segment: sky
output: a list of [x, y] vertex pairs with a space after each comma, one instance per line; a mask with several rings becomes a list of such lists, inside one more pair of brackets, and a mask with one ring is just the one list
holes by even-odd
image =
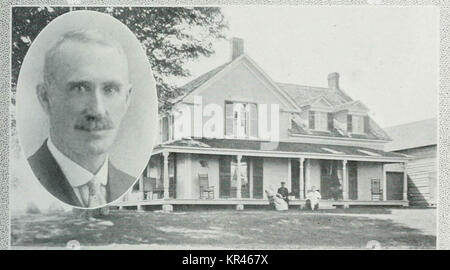
[[[228, 37], [239, 37], [244, 39], [245, 52], [276, 82], [281, 82], [323, 87], [327, 87], [327, 75], [332, 72], [340, 73], [340, 87], [355, 100], [360, 100], [371, 110], [369, 114], [380, 126], [385, 127], [416, 121], [437, 116], [438, 101], [439, 35], [439, 10], [434, 7], [390, 7], [370, 6], [362, 7], [352, 6], [348, 7], [248, 6], [223, 6], [222, 10], [229, 23]], [[188, 81], [230, 60], [230, 42], [225, 40], [215, 43], [216, 54], [208, 58], [202, 58], [188, 65], [193, 75]]]

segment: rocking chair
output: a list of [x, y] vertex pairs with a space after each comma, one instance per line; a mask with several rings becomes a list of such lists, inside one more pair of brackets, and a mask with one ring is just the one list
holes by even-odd
[[214, 199], [214, 186], [209, 186], [209, 183], [208, 174], [200, 174], [198, 175], [199, 179], [200, 195], [200, 199]]

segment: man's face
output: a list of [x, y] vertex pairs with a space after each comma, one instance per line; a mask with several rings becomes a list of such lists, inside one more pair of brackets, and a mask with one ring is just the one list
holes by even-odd
[[99, 155], [107, 152], [114, 141], [121, 121], [128, 107], [131, 88], [128, 77], [128, 69], [126, 57], [115, 48], [93, 43], [84, 44], [76, 41], [67, 41], [60, 46], [51, 62], [51, 68], [53, 72], [51, 83], [45, 84], [42, 90], [46, 92], [40, 102], [49, 116], [51, 137], [57, 147], [62, 148], [63, 153], [69, 153], [82, 156]]

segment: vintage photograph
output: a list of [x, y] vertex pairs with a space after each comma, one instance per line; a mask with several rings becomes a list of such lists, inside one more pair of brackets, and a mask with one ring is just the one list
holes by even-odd
[[439, 8], [423, 6], [298, 6], [223, 6], [131, 7], [87, 6], [12, 6], [11, 181], [11, 249], [435, 249], [437, 228], [437, 123], [439, 72]]
[[[24, 59], [19, 75], [17, 86], [17, 126], [20, 142], [33, 172], [41, 184], [56, 198], [69, 205], [84, 208], [98, 208], [116, 200], [132, 186], [143, 169], [151, 152], [158, 125], [156, 120], [157, 114], [156, 85], [151, 74], [151, 69], [139, 42], [121, 22], [104, 13], [80, 10], [65, 14], [45, 27], [33, 42]], [[132, 160], [126, 156], [130, 153], [119, 149], [124, 148], [134, 148], [135, 154], [141, 160]], [[129, 164], [119, 167], [113, 163], [118, 159], [127, 160]], [[138, 99], [141, 104], [133, 103], [134, 109], [127, 114], [132, 99]], [[122, 140], [116, 139], [123, 121], [127, 123], [121, 131]], [[130, 142], [129, 136], [141, 138]], [[131, 72], [137, 72], [140, 76], [130, 76]], [[112, 34], [121, 37], [120, 43]], [[121, 43], [135, 45], [123, 47]], [[135, 54], [134, 58], [126, 56]], [[112, 148], [115, 143], [115, 154]]]

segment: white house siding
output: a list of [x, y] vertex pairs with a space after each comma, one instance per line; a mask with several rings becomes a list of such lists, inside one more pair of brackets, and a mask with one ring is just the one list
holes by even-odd
[[[436, 158], [437, 148], [436, 144], [429, 146], [396, 151], [397, 152], [413, 156], [416, 158], [411, 160], [407, 163], [408, 185], [408, 199], [411, 205], [433, 205], [437, 203], [437, 192], [436, 188], [437, 184], [437, 162]], [[403, 171], [402, 166], [390, 165], [386, 165], [385, 170], [388, 171]]]
[[321, 183], [321, 173], [320, 160], [312, 159], [308, 159], [306, 162], [306, 167], [305, 165], [306, 170], [305, 181], [305, 189], [306, 191], [310, 189], [313, 185], [316, 189], [321, 189], [320, 181]]
[[[219, 197], [219, 156], [209, 155], [205, 155], [191, 154], [190, 166], [190, 176], [187, 170], [185, 174], [187, 178], [189, 175], [190, 177], [189, 182], [190, 186], [185, 199], [200, 199], [200, 191], [198, 174], [201, 172], [204, 173], [208, 173], [209, 185], [214, 187], [214, 197], [217, 198]], [[200, 161], [207, 161], [208, 168], [202, 170], [201, 166]]]
[[432, 145], [424, 147], [416, 148], [400, 151], [398, 152], [414, 156], [416, 158], [407, 163], [408, 179], [408, 197], [412, 205], [425, 205], [423, 204], [431, 205], [437, 203], [437, 192], [436, 188], [437, 184], [437, 145]]
[[184, 198], [188, 197], [189, 183], [188, 175], [185, 172], [188, 171], [187, 164], [188, 166], [189, 162], [187, 159], [187, 154], [179, 153], [177, 153], [176, 156], [176, 198]]
[[[271, 184], [276, 191], [280, 186], [280, 182], [285, 181], [287, 186], [290, 190], [291, 184], [291, 180], [289, 176], [289, 159], [285, 158], [264, 158], [263, 165], [263, 183], [264, 189], [267, 189]], [[266, 198], [266, 195], [264, 191], [264, 198]]]
[[436, 204], [436, 199], [435, 195], [436, 191], [436, 158], [427, 158], [425, 159], [419, 159], [412, 161], [407, 165], [408, 177], [408, 190], [409, 188], [408, 197], [411, 203], [412, 204]]
[[[223, 76], [219, 76], [216, 80], [209, 85], [206, 85], [204, 90], [201, 91], [202, 101], [203, 107], [209, 104], [218, 104], [224, 112], [224, 105], [226, 100], [241, 102], [246, 102], [262, 104], [280, 104], [280, 110], [285, 109], [292, 109], [283, 104], [283, 102], [287, 102], [285, 98], [280, 96], [280, 94], [275, 94], [273, 86], [269, 85], [268, 80], [250, 69], [245, 62], [241, 62], [232, 70]], [[280, 133], [280, 140], [288, 140], [288, 135], [287, 133], [289, 121], [289, 115], [285, 113], [280, 113], [280, 123], [277, 127]], [[193, 102], [194, 100], [193, 96], [189, 96], [183, 101], [188, 102]], [[203, 123], [204, 123], [211, 117], [203, 117]], [[222, 115], [219, 119], [223, 119]]]
[[358, 189], [357, 187], [358, 193], [358, 200], [371, 200], [371, 179], [380, 179], [381, 182], [383, 178], [383, 167], [382, 163], [366, 162], [357, 162], [357, 181]]

